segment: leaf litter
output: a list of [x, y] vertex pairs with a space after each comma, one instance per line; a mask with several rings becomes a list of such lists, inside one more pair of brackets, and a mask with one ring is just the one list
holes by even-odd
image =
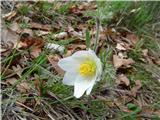
[[[1, 50], [1, 60], [6, 62], [2, 62], [2, 73], [5, 71], [1, 76], [3, 81], [2, 94], [2, 101], [11, 100], [12, 97], [16, 99], [11, 105], [18, 106], [18, 109], [23, 109], [27, 114], [23, 116], [21, 115], [13, 108], [11, 114], [17, 115], [23, 119], [87, 119], [94, 119], [96, 112], [89, 109], [98, 105], [93, 105], [96, 100], [99, 104], [106, 103], [99, 108], [104, 109], [103, 112], [99, 112], [107, 119], [111, 119], [117, 116], [117, 113], [122, 112], [130, 114], [134, 110], [130, 110], [126, 105], [131, 102], [135, 105], [141, 106], [142, 112], [140, 111], [136, 114], [143, 116], [143, 114], [148, 114], [148, 111], [154, 115], [159, 115], [159, 111], [155, 109], [144, 110], [145, 105], [148, 106], [155, 101], [154, 96], [147, 96], [153, 92], [148, 86], [143, 85], [142, 78], [133, 79], [130, 73], [134, 72], [138, 63], [129, 53], [133, 52], [142, 37], [134, 33], [129, 29], [124, 27], [100, 25], [100, 30], [98, 48], [97, 53], [101, 55], [101, 51], [110, 48], [112, 49], [111, 59], [108, 62], [113, 65], [116, 72], [116, 81], [113, 88], [106, 87], [95, 88], [94, 92], [87, 98], [85, 97], [79, 100], [75, 100], [67, 94], [70, 94], [69, 89], [59, 84], [65, 72], [59, 68], [57, 64], [60, 59], [71, 55], [78, 50], [86, 50], [87, 46], [85, 40], [86, 30], [90, 30], [90, 46], [93, 47], [97, 30], [93, 21], [93, 17], [86, 17], [85, 13], [89, 11], [93, 11], [97, 10], [97, 5], [94, 1], [90, 2], [78, 2], [81, 4], [71, 4], [67, 7], [67, 2], [59, 2], [55, 6], [50, 8], [50, 5], [54, 5], [52, 0], [48, 3], [38, 1], [34, 2], [26, 2], [30, 9], [23, 8], [23, 3], [16, 2], [16, 6], [21, 5], [12, 11], [2, 16], [4, 21], [8, 21], [12, 23], [7, 27], [5, 26], [5, 22], [2, 22], [3, 26], [1, 34], [2, 35]], [[154, 57], [150, 54], [150, 50], [146, 48], [143, 45], [137, 50], [141, 52], [140, 59], [149, 64], [147, 65], [143, 64], [147, 71], [151, 73], [154, 78], [156, 78], [158, 86], [160, 78], [158, 74], [159, 70], [154, 64], [158, 65], [158, 59]], [[45, 11], [39, 11], [41, 6], [40, 4], [44, 4], [44, 8], [52, 10], [52, 16], [48, 13], [41, 13]], [[2, 109], [7, 117], [3, 116], [5, 118], [9, 117], [9, 105], [5, 106], [2, 104]], [[51, 79], [53, 82], [53, 86], [51, 89], [46, 83]], [[22, 80], [15, 86], [16, 90], [11, 88], [20, 80]], [[39, 13], [39, 20], [32, 18], [37, 18], [37, 13]], [[58, 19], [53, 20], [53, 23], [48, 22], [57, 17]], [[23, 11], [19, 12], [18, 9], [22, 7]], [[68, 39], [75, 39], [69, 43]], [[101, 84], [108, 84], [105, 80]], [[44, 70], [48, 75], [42, 74]], [[60, 19], [61, 17], [64, 18], [65, 22]], [[5, 93], [8, 87], [10, 91]], [[26, 21], [26, 25], [25, 25], [22, 21]], [[17, 64], [12, 64], [13, 60]], [[22, 101], [18, 95], [24, 99]], [[68, 44], [59, 44], [66, 42]], [[32, 111], [30, 114], [27, 110]], [[20, 24], [25, 27], [20, 27]], [[105, 110], [109, 113], [104, 113]], [[66, 9], [66, 12], [62, 12]], [[21, 56], [17, 56], [18, 53]], [[27, 115], [32, 116], [30, 118]]]

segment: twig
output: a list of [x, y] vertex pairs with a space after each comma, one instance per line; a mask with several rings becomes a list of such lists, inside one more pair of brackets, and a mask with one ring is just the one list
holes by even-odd
[[24, 107], [25, 108], [33, 112], [34, 112], [31, 108], [19, 102], [16, 102], [16, 104], [17, 104]]

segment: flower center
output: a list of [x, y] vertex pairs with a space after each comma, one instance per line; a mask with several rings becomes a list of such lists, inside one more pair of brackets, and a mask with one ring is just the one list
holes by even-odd
[[94, 61], [87, 61], [83, 62], [80, 66], [79, 71], [82, 76], [87, 76], [94, 75], [96, 70], [96, 65]]

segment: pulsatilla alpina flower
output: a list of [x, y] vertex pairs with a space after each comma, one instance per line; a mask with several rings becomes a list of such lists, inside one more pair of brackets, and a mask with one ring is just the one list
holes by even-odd
[[81, 97], [84, 93], [86, 90], [86, 94], [89, 95], [95, 83], [95, 82], [100, 80], [100, 78], [102, 71], [102, 67], [100, 59], [96, 56], [95, 52], [91, 50], [87, 50], [89, 51], [79, 51], [73, 54], [72, 56], [61, 59], [58, 63], [59, 66], [66, 72], [63, 79], [63, 83], [67, 85], [74, 86], [74, 96], [77, 98]]

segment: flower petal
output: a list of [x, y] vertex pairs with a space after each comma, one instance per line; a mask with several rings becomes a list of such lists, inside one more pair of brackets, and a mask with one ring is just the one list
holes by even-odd
[[72, 85], [70, 86], [74, 85], [75, 79], [76, 81], [77, 74], [73, 74], [68, 72], [66, 72], [63, 79], [63, 84], [68, 85]]
[[68, 72], [73, 73], [77, 72], [78, 68], [80, 64], [79, 62], [71, 57], [67, 57], [65, 58], [64, 58], [60, 60], [59, 60], [58, 64], [63, 70]]
[[83, 51], [78, 51], [73, 54], [72, 57], [76, 60], [82, 63], [83, 62], [88, 58], [90, 57], [90, 55], [88, 51], [87, 51], [81, 50]]
[[95, 80], [92, 80], [92, 84], [91, 82], [90, 86], [86, 91], [86, 95], [89, 95], [90, 94], [95, 83]]
[[77, 98], [81, 97], [84, 93], [91, 85], [93, 81], [89, 79], [86, 79], [86, 78], [79, 75], [78, 77], [77, 75], [77, 78], [74, 84], [74, 96]]
[[96, 63], [97, 68], [96, 73], [96, 81], [99, 81], [102, 73], [102, 64], [100, 60], [97, 56], [93, 50], [89, 49], [88, 51], [90, 55], [91, 53], [91, 55]]
[[98, 59], [96, 62], [97, 67], [96, 76], [96, 81], [99, 81], [101, 77], [102, 71], [102, 64], [99, 58]]

